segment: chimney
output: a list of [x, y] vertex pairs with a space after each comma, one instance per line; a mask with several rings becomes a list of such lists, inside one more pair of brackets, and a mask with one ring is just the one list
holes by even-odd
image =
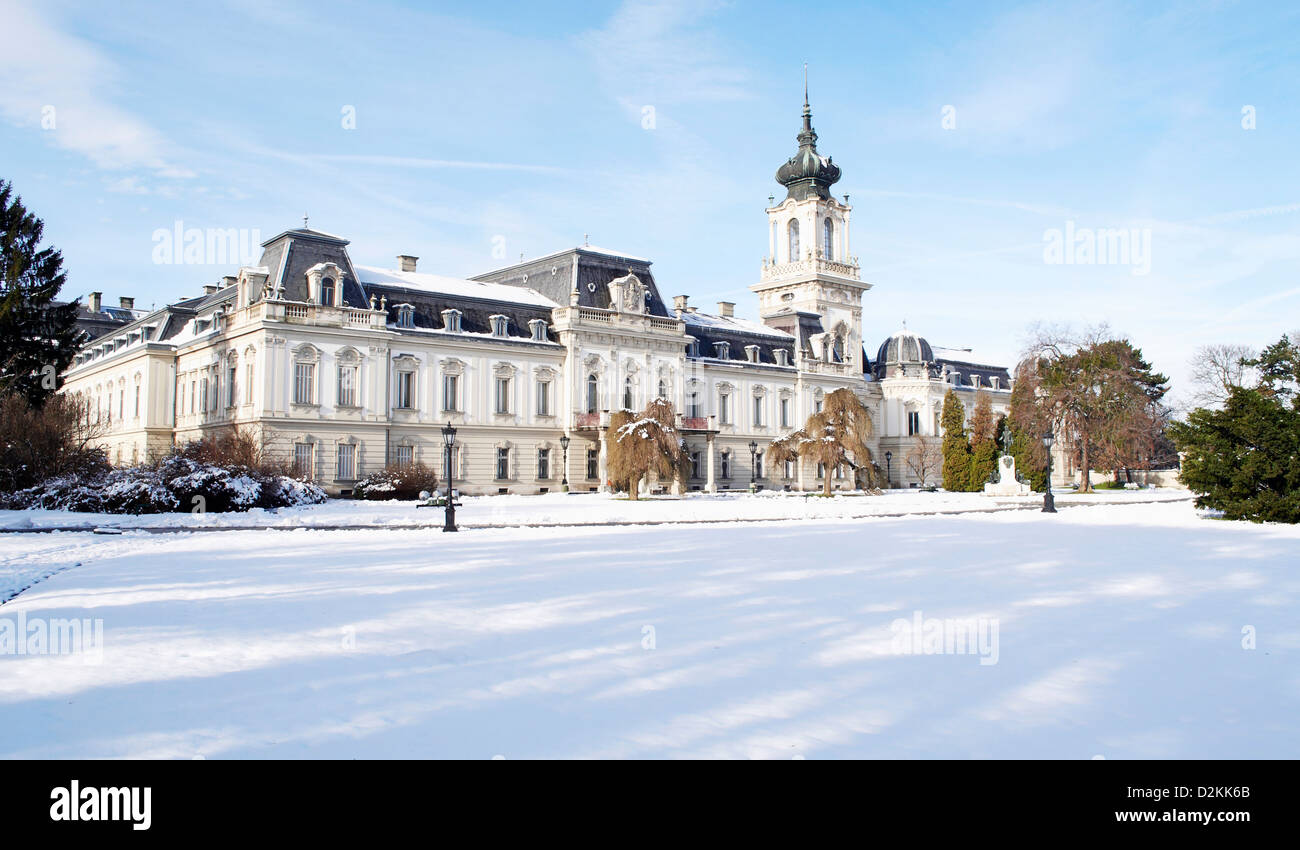
[[719, 315], [723, 317], [730, 318], [734, 317], [734, 312], [735, 302], [719, 301], [717, 304]]
[[102, 297], [103, 293], [98, 291], [89, 293], [89, 311], [93, 313], [97, 313], [101, 311], [102, 303]]
[[234, 285], [237, 281], [237, 277], [233, 275], [227, 275], [222, 277], [220, 287], [223, 288]]
[[125, 310], [132, 310], [134, 305], [134, 297], [121, 296], [119, 300], [121, 308]]
[[403, 272], [416, 272], [417, 268], [418, 257], [409, 255], [398, 255], [399, 270]]
[[679, 317], [684, 313], [688, 311], [688, 305], [687, 307], [688, 295], [678, 295], [673, 297], [673, 307]]
[[208, 284], [203, 287], [205, 295], [210, 295], [215, 293], [218, 288], [216, 284]]

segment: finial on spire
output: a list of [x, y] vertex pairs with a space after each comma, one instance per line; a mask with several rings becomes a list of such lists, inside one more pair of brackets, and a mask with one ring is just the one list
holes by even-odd
[[584, 233], [584, 247], [589, 247], [588, 234]]
[[308, 222], [308, 215], [305, 213], [303, 217], [303, 228], [307, 230]]
[[809, 107], [808, 72], [808, 66], [806, 61], [803, 66], [804, 70], [805, 94], [805, 107]]

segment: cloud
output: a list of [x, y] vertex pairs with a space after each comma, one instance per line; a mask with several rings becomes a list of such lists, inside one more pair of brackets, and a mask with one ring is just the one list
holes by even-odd
[[0, 5], [0, 32], [5, 32], [4, 47], [0, 52], [0, 113], [12, 123], [44, 133], [55, 146], [86, 156], [100, 168], [113, 170], [145, 167], [164, 178], [188, 178], [194, 174], [170, 161], [164, 154], [169, 145], [159, 132], [112, 102], [110, 82], [117, 76], [117, 68], [90, 44], [60, 32], [31, 8], [17, 1]]

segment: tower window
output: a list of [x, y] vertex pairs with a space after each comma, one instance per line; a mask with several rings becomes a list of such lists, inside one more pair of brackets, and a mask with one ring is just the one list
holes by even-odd
[[332, 278], [326, 277], [321, 280], [321, 304], [327, 306], [334, 306], [335, 281]]
[[834, 229], [832, 219], [828, 217], [823, 220], [823, 246], [822, 253], [825, 258], [830, 259], [834, 257], [833, 246], [833, 233]]
[[788, 262], [797, 262], [800, 256], [799, 231], [799, 224], [797, 219], [790, 219], [788, 226]]

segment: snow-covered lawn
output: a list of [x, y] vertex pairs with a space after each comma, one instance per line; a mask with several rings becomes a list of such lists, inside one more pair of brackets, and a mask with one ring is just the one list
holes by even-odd
[[[1206, 520], [1182, 502], [1075, 507], [1053, 516], [1026, 512], [691, 525], [476, 529], [453, 535], [424, 530], [242, 530], [216, 533], [0, 534], [0, 572], [47, 577], [0, 608], [0, 621], [102, 618], [103, 656], [0, 656], [0, 755], [22, 757], [809, 757], [1300, 757], [1300, 528]], [[783, 499], [702, 499], [635, 506], [594, 497], [466, 501], [509, 516], [540, 511], [598, 517], [686, 510], [697, 519], [717, 504], [780, 505]], [[900, 654], [892, 623], [913, 618], [974, 620], [997, 638], [995, 654]], [[908, 505], [943, 494], [900, 494], [807, 503]], [[1253, 627], [1257, 649], [1242, 648], [1246, 626]], [[352, 522], [371, 512], [346, 502]]]

